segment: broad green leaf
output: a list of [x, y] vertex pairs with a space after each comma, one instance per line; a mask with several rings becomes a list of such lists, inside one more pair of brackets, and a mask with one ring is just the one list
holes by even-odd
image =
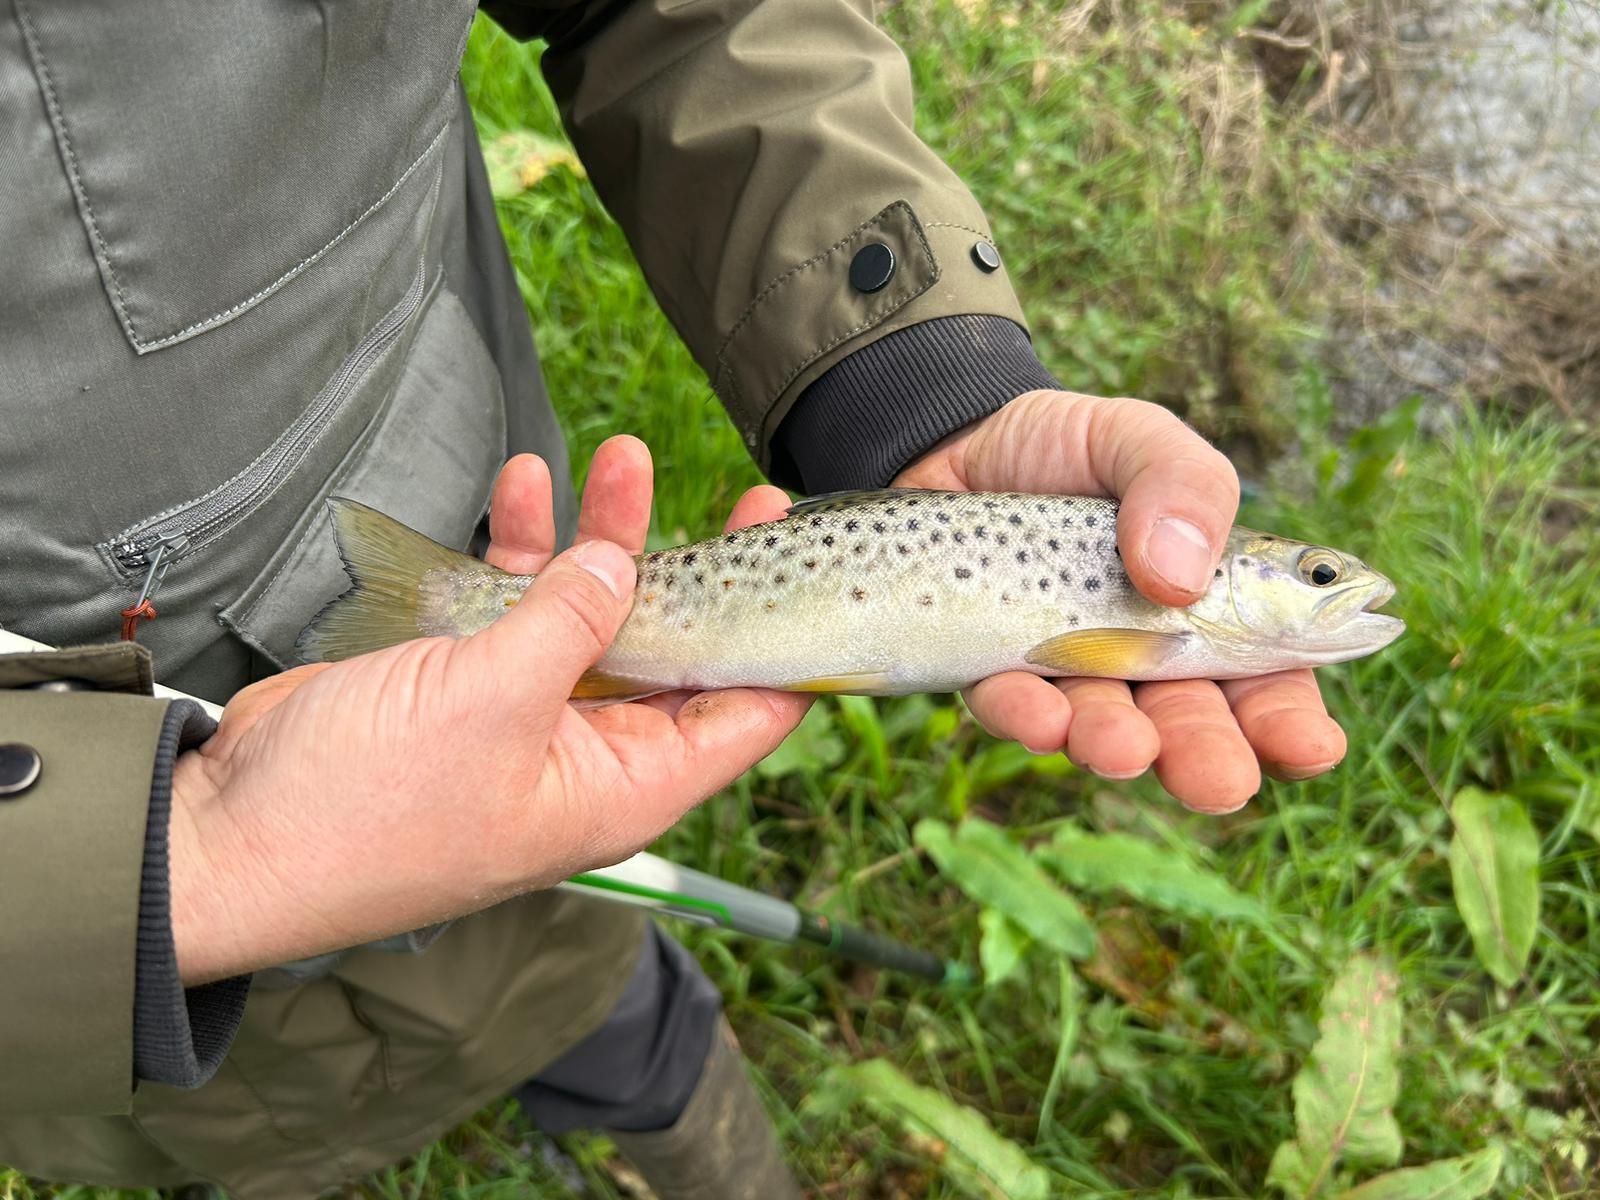
[[1539, 840], [1523, 806], [1513, 797], [1464, 788], [1457, 792], [1451, 808], [1455, 829], [1449, 853], [1453, 890], [1457, 907], [1471, 936], [1479, 961], [1495, 980], [1509, 988], [1522, 977], [1536, 934], [1539, 905]]
[[1503, 1150], [1498, 1146], [1491, 1146], [1473, 1154], [1388, 1173], [1343, 1193], [1338, 1200], [1473, 1200], [1486, 1194], [1497, 1180], [1503, 1164]]
[[949, 1148], [940, 1168], [955, 1182], [979, 1195], [1001, 1200], [1047, 1200], [1050, 1184], [1047, 1170], [1031, 1161], [1021, 1147], [995, 1132], [981, 1114], [931, 1089], [913, 1083], [886, 1060], [876, 1059], [857, 1064], [830, 1068], [818, 1082], [801, 1109], [806, 1115], [837, 1115], [857, 1103], [919, 1133], [932, 1136]]
[[981, 934], [979, 952], [986, 987], [999, 984], [1012, 975], [1019, 966], [1032, 940], [1026, 932], [997, 909], [985, 907], [979, 914]]
[[1038, 857], [1067, 883], [1086, 890], [1118, 890], [1151, 906], [1186, 915], [1265, 923], [1269, 916], [1257, 900], [1235, 890], [1222, 876], [1196, 865], [1147, 840], [1120, 833], [1090, 834], [1070, 825], [1063, 825]]
[[1088, 958], [1096, 948], [1094, 928], [1075, 901], [1055, 884], [1021, 847], [1012, 842], [1003, 830], [987, 821], [969, 819], [961, 823], [953, 837], [945, 823], [925, 818], [915, 827], [915, 843], [926, 848], [943, 873], [973, 898], [1000, 911], [1038, 941], [1074, 958]]
[[769, 755], [755, 765], [754, 772], [763, 778], [776, 779], [795, 772], [818, 773], [837, 766], [846, 756], [846, 747], [836, 730], [831, 711], [828, 706], [817, 704], [812, 706], [797, 728]]
[[1314, 1200], [1327, 1194], [1339, 1162], [1349, 1166], [1389, 1166], [1398, 1161], [1402, 1150], [1400, 1131], [1392, 1113], [1400, 1082], [1395, 1059], [1399, 1050], [1401, 1013], [1396, 991], [1398, 980], [1392, 969], [1374, 957], [1363, 955], [1352, 959], [1324, 996], [1319, 1039], [1293, 1084], [1298, 1139], [1279, 1147], [1270, 1168], [1267, 1182], [1302, 1200]]

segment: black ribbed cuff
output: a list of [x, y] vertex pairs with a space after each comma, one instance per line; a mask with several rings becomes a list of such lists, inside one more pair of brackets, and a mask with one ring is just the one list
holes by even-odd
[[886, 486], [899, 471], [946, 436], [990, 414], [1024, 392], [1061, 386], [1040, 362], [1025, 331], [1013, 321], [999, 316], [971, 314], [937, 318], [895, 331], [839, 361], [806, 389], [776, 432], [772, 447], [772, 477], [776, 483], [811, 494]]
[[139, 911], [133, 1025], [134, 1079], [195, 1089], [209, 1080], [225, 1057], [242, 1018], [250, 981], [249, 975], [184, 990], [179, 977], [171, 924], [169, 856], [169, 828], [172, 774], [177, 756], [207, 740], [217, 725], [194, 701], [178, 700], [169, 705], [157, 747], [147, 822]]

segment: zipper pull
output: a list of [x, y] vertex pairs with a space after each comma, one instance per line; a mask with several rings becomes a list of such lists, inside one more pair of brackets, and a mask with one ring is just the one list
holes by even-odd
[[169, 559], [186, 548], [190, 539], [184, 535], [177, 535], [170, 538], [162, 539], [153, 549], [137, 601], [119, 613], [122, 619], [121, 640], [135, 642], [137, 625], [139, 619], [154, 620], [158, 614], [151, 600], [174, 563]]

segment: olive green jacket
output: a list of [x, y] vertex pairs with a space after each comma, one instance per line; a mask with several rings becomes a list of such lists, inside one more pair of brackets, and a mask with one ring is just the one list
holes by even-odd
[[[560, 438], [540, 381], [457, 77], [472, 4], [359, 2], [284, 11], [252, 0], [3, 0], [0, 12], [0, 454], [0, 626], [56, 646], [107, 642], [161, 550], [160, 618], [139, 630], [163, 682], [217, 700], [289, 663], [303, 623], [344, 585], [324, 513], [329, 494], [357, 497], [450, 544], [468, 544], [507, 451], [541, 449], [557, 471], [563, 524], [573, 517]], [[640, 928], [634, 915], [593, 917], [597, 932], [563, 941], [568, 901], [537, 896], [460, 924], [423, 955], [356, 954], [316, 984], [253, 994], [232, 1056], [200, 1092], [135, 1084], [130, 1041], [136, 928], [151, 773], [165, 703], [136, 695], [146, 680], [121, 678], [122, 691], [45, 692], [22, 683], [89, 669], [68, 658], [0, 675], [0, 741], [32, 745], [44, 764], [38, 782], [0, 806], [0, 1115], [0, 1161], [71, 1178], [159, 1183], [204, 1175], [247, 1195], [306, 1194], [403, 1152], [552, 1057], [604, 1017], [626, 972], [599, 981], [562, 947], [625, 962]], [[990, 232], [976, 201], [913, 131], [907, 65], [864, 7], [848, 0], [637, 0], [507, 7], [496, 14], [522, 34], [548, 38], [545, 69], [576, 147], [658, 296], [759, 461], [769, 466], [773, 433], [808, 385], [844, 357], [904, 326], [971, 312], [1023, 320], [1004, 270], [983, 270], [970, 253]], [[850, 281], [850, 265], [870, 242], [889, 247], [894, 269], [867, 289]]]

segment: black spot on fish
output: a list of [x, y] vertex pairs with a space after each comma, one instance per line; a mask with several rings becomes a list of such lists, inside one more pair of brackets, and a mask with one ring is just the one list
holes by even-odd
[[920, 523], [917, 519], [913, 518], [907, 520], [905, 528], [909, 532], [916, 532], [920, 527]]
[[943, 535], [938, 530], [930, 531], [929, 539], [929, 543], [933, 545], [937, 545], [941, 543], [943, 539]]
[[1221, 568], [1218, 568], [1214, 573], [1214, 579], [1221, 579], [1223, 576], [1223, 572]]
[[775, 585], [781, 585], [787, 582], [787, 576], [782, 572], [774, 574], [773, 581]]
[[775, 535], [768, 535], [764, 540], [764, 546], [767, 548], [771, 548], [777, 545], [779, 538]]
[[981, 540], [987, 537], [987, 530], [986, 526], [980, 525], [974, 528], [974, 536]]
[[852, 549], [855, 554], [863, 554], [866, 549], [866, 543], [857, 543]]
[[1059, 551], [1060, 547], [1060, 543], [1058, 539], [1054, 538], [1049, 538], [1047, 544], [1051, 551]]
[[725, 590], [733, 588], [735, 584], [735, 580], [732, 578], [724, 578], [722, 581], [722, 585]]
[[665, 578], [665, 585], [669, 590], [674, 586], [675, 580], [675, 575], [672, 573], [668, 573]]
[[971, 577], [972, 573], [971, 568], [957, 566], [953, 571], [957, 579], [966, 579]]
[[851, 519], [845, 523], [845, 530], [852, 533], [857, 531], [859, 527], [859, 520]]
[[1079, 539], [1078, 543], [1078, 548], [1080, 552], [1088, 553], [1089, 548], [1089, 544], [1087, 540], [1083, 539]]
[[1018, 563], [1027, 563], [1029, 560], [1029, 553], [1025, 550], [1020, 550], [1016, 552], [1016, 559]]
[[1120, 546], [1113, 545], [1113, 551], [1116, 557], [1120, 560], [1121, 556]]
[[935, 513], [935, 519], [941, 523], [948, 524], [951, 519], [947, 511], [940, 510]]
[[705, 579], [704, 572], [694, 574], [694, 580], [696, 584], [703, 584]]
[[873, 522], [873, 531], [882, 535], [886, 530], [886, 526], [883, 521]]
[[913, 497], [906, 500], [905, 504], [909, 507], [916, 507], [920, 502], [920, 498], [916, 497]]
[[820, 526], [823, 522], [823, 518], [819, 516], [813, 516], [810, 520], [810, 526], [815, 527]]
[[1009, 539], [1007, 534], [1001, 532], [996, 535], [996, 541], [997, 545], [1004, 546], [1008, 544]]
[[910, 549], [905, 543], [898, 543], [896, 547], [898, 553], [902, 555], [907, 555], [910, 553]]
[[987, 556], [980, 556], [979, 563], [981, 568], [988, 568], [991, 562], [990, 558]]
[[1063, 518], [1062, 524], [1063, 528], [1071, 528], [1075, 525], [1072, 517], [1068, 516]]
[[1073, 614], [1068, 617], [1069, 624], [1075, 627], [1080, 624], [1080, 619], [1077, 615]]
[[1041, 591], [1048, 591], [1050, 587], [1050, 581], [1048, 577], [1040, 577], [1038, 581], [1038, 586]]
[[1019, 526], [1023, 523], [1020, 514], [1012, 513], [1008, 518], [1009, 523], [1014, 526]]
[[862, 601], [867, 597], [867, 593], [865, 589], [858, 586], [852, 589], [852, 598], [858, 601]]
[[996, 502], [992, 500], [985, 500], [982, 505], [986, 511], [995, 511], [998, 506]]
[[809, 570], [815, 569], [817, 565], [817, 559], [809, 559], [804, 561], [804, 567]]
[[884, 510], [886, 515], [892, 516], [896, 514], [897, 510], [897, 506], [893, 505], [887, 505]]
[[1071, 581], [1071, 575], [1065, 570], [1058, 571], [1058, 578], [1061, 583], [1065, 585], [1070, 585]]
[[1098, 521], [1097, 517], [1091, 514], [1086, 516], [1084, 519], [1085, 526], [1091, 528], [1097, 527]]
[[742, 565], [744, 557], [742, 553], [731, 556], [731, 562], [733, 566], [738, 566]]
[[1101, 581], [1098, 577], [1088, 576], [1083, 581], [1083, 585], [1084, 589], [1091, 592], [1098, 591], [1101, 586]]
[[1012, 595], [1008, 592], [1002, 592], [1001, 599], [1002, 604], [1009, 605], [1014, 602]]
[[691, 551], [684, 555], [683, 560], [683, 565], [688, 566], [692, 566], [695, 562], [697, 558], [697, 552]]
[[723, 537], [722, 541], [726, 544], [733, 544], [737, 539], [737, 535], [733, 533], [729, 533]]
[[1040, 502], [1035, 507], [1037, 512], [1044, 515], [1047, 511], [1047, 504]]
[[957, 530], [952, 532], [952, 540], [956, 545], [964, 544], [966, 537], [962, 531]]
[[827, 547], [833, 547], [835, 539], [833, 535], [829, 534], [824, 536], [821, 540], [823, 545]]
[[918, 597], [917, 603], [921, 606], [932, 606], [934, 602], [934, 597], [930, 594], [923, 594]]

